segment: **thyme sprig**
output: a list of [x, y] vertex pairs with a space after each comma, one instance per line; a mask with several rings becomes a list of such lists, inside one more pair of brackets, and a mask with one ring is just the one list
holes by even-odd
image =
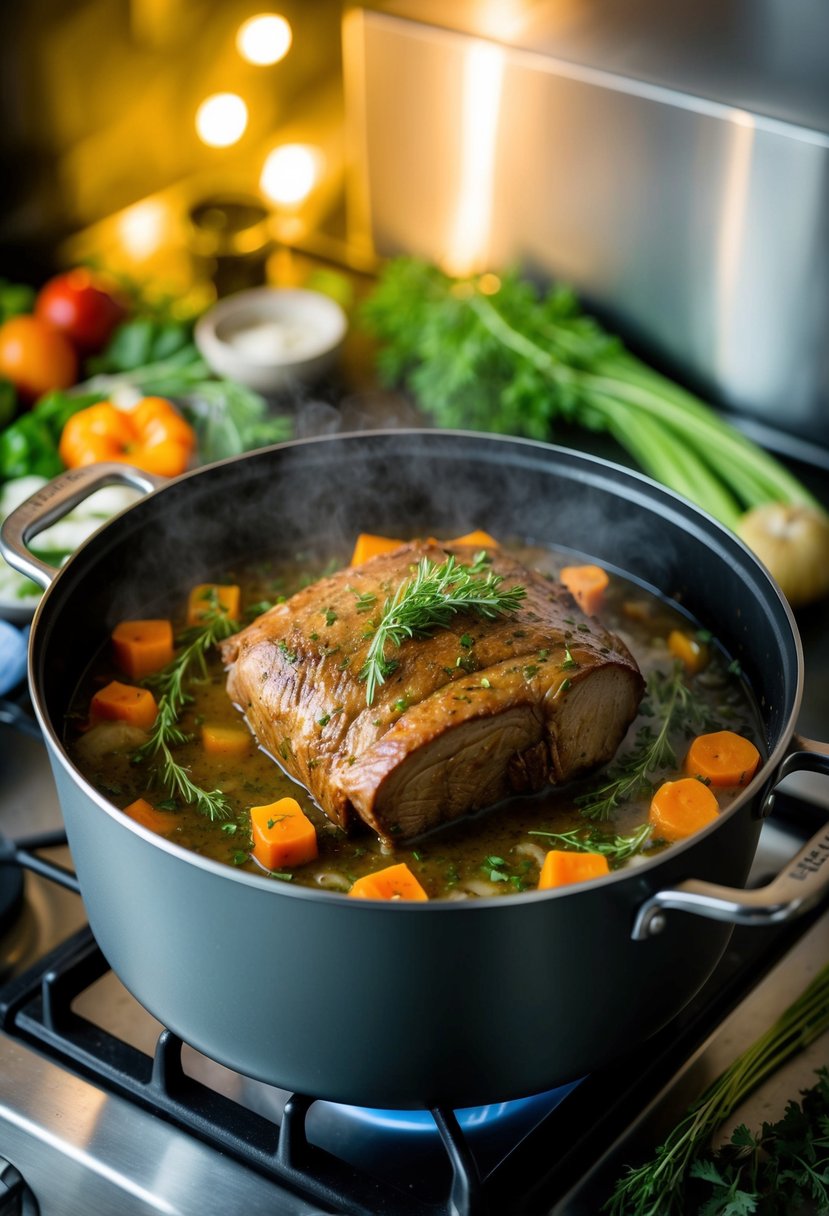
[[671, 737], [680, 724], [710, 726], [710, 712], [684, 682], [682, 663], [675, 663], [670, 673], [655, 670], [648, 679], [646, 698], [640, 712], [659, 721], [657, 729], [645, 722], [638, 730], [633, 748], [612, 766], [605, 780], [596, 788], [574, 799], [582, 814], [588, 819], [606, 821], [621, 803], [640, 795], [652, 787], [652, 775], [662, 769], [677, 768], [677, 759]]
[[488, 561], [486, 552], [478, 553], [471, 566], [461, 566], [452, 554], [440, 565], [425, 557], [419, 562], [415, 575], [401, 583], [394, 594], [385, 600], [359, 679], [366, 683], [366, 703], [371, 706], [378, 688], [397, 667], [397, 661], [386, 656], [389, 646], [399, 647], [405, 639], [429, 636], [434, 629], [447, 627], [456, 614], [470, 612], [489, 619], [516, 612], [527, 591], [520, 585], [502, 590], [503, 577], [486, 568]]
[[609, 835], [596, 828], [576, 828], [566, 832], [558, 833], [540, 830], [530, 830], [529, 835], [543, 837], [553, 844], [575, 851], [601, 854], [607, 857], [612, 864], [619, 864], [641, 851], [653, 830], [651, 823], [644, 823], [629, 834], [621, 834]]
[[[792, 1057], [829, 1029], [829, 966], [825, 966], [803, 992], [768, 1030], [736, 1059], [690, 1108], [650, 1160], [625, 1174], [618, 1182], [604, 1210], [612, 1216], [672, 1216], [683, 1211], [683, 1197], [690, 1175], [705, 1176], [694, 1170], [694, 1163], [702, 1157], [714, 1133], [750, 1093]], [[756, 1206], [743, 1206], [732, 1211], [754, 1212]]]
[[208, 609], [200, 625], [184, 634], [184, 647], [168, 665], [144, 681], [158, 692], [158, 712], [148, 738], [133, 755], [133, 763], [150, 762], [155, 775], [170, 797], [180, 799], [211, 820], [226, 819], [232, 814], [230, 804], [221, 790], [207, 791], [192, 781], [186, 768], [175, 759], [172, 749], [190, 741], [191, 737], [179, 725], [180, 714], [192, 699], [186, 690], [186, 683], [194, 679], [207, 677], [206, 656], [209, 650], [219, 642], [235, 633], [239, 626], [220, 605], [213, 590], [206, 596]]

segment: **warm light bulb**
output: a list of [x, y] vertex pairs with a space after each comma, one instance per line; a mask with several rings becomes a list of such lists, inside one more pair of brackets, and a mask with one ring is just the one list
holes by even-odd
[[204, 143], [212, 147], [227, 147], [237, 143], [246, 130], [248, 118], [247, 107], [241, 97], [232, 93], [219, 93], [206, 98], [198, 107], [195, 120], [197, 134]]
[[138, 262], [147, 258], [158, 251], [169, 232], [171, 223], [169, 208], [159, 200], [147, 199], [134, 205], [120, 214], [115, 225], [122, 245], [129, 256]]
[[269, 66], [277, 63], [284, 58], [291, 46], [292, 40], [291, 26], [283, 16], [276, 14], [259, 14], [249, 18], [239, 27], [236, 37], [236, 46], [239, 53], [247, 62], [260, 66]]
[[260, 177], [260, 186], [264, 194], [274, 203], [286, 206], [299, 204], [308, 196], [316, 183], [319, 173], [319, 155], [313, 148], [298, 144], [286, 144], [275, 149], [266, 157]]

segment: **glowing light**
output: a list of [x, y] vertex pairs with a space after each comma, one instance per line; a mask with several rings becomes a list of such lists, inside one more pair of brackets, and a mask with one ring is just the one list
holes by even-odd
[[197, 134], [204, 143], [212, 147], [227, 147], [237, 143], [246, 130], [248, 118], [247, 107], [241, 97], [232, 93], [219, 93], [206, 98], [198, 107], [195, 120]]
[[171, 225], [171, 218], [167, 206], [159, 200], [148, 199], [132, 206], [117, 217], [116, 224], [119, 240], [127, 254], [136, 261], [146, 260], [160, 248], [169, 232]]
[[445, 263], [449, 273], [460, 275], [471, 273], [487, 258], [494, 187], [494, 167], [504, 61], [502, 50], [492, 44], [481, 43], [472, 45], [467, 53], [463, 71], [458, 202]]
[[297, 205], [305, 200], [319, 179], [321, 168], [321, 156], [316, 150], [306, 145], [296, 144], [287, 144], [274, 149], [265, 160], [260, 178], [260, 187], [265, 195], [273, 202], [285, 206]]
[[259, 66], [268, 66], [280, 62], [286, 55], [292, 44], [292, 35], [291, 26], [285, 18], [277, 14], [259, 14], [248, 19], [239, 27], [236, 37], [236, 46], [239, 53], [247, 62]]

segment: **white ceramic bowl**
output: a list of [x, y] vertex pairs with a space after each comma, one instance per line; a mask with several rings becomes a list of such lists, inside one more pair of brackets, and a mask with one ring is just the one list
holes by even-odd
[[243, 291], [221, 300], [201, 317], [195, 328], [195, 341], [202, 355], [214, 371], [264, 393], [275, 392], [299, 383], [310, 383], [318, 379], [334, 364], [347, 330], [347, 318], [341, 307], [330, 297], [312, 290], [263, 287]]

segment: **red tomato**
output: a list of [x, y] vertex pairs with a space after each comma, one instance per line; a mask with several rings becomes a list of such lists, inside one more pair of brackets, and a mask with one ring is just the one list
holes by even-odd
[[18, 315], [7, 320], [0, 327], [0, 374], [12, 382], [23, 398], [32, 400], [50, 390], [67, 388], [77, 380], [78, 362], [74, 349], [66, 337], [41, 319], [31, 315]]
[[125, 310], [121, 303], [101, 286], [87, 270], [79, 268], [55, 277], [47, 282], [38, 294], [35, 305], [34, 314], [62, 332], [80, 352], [85, 354], [98, 351], [106, 344], [114, 329], [125, 316]]

